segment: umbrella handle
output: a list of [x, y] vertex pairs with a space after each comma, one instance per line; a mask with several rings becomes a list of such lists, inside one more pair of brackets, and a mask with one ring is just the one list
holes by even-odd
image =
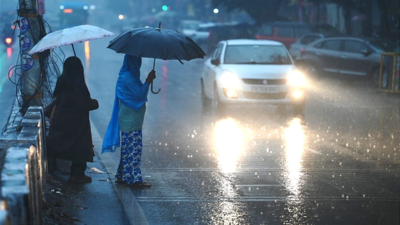
[[151, 84], [151, 91], [153, 94], [157, 94], [161, 91], [160, 87], [159, 89], [156, 93], [153, 89], [153, 81]]

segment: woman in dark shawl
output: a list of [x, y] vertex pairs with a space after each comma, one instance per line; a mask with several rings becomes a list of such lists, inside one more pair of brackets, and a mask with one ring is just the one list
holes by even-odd
[[56, 96], [54, 113], [51, 122], [47, 144], [48, 154], [49, 158], [58, 158], [72, 161], [69, 181], [75, 183], [91, 183], [91, 177], [85, 175], [86, 163], [93, 162], [94, 153], [93, 149], [90, 122], [89, 115], [89, 111], [97, 109], [99, 106], [97, 100], [91, 98], [90, 94], [85, 82], [83, 66], [79, 58], [74, 56], [66, 59], [63, 66], [63, 74], [58, 78], [54, 92], [55, 98]]

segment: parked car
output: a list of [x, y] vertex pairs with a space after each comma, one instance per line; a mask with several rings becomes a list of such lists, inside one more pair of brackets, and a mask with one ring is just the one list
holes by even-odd
[[305, 47], [298, 60], [304, 64], [307, 72], [316, 75], [322, 75], [326, 72], [353, 78], [359, 77], [370, 78], [376, 83], [380, 72], [381, 52], [391, 52], [395, 48], [392, 42], [382, 39], [368, 39], [348, 37], [336, 37], [334, 38], [329, 38], [321, 39]]
[[317, 40], [324, 38], [331, 37], [331, 35], [326, 35], [319, 33], [309, 33], [311, 34], [306, 34], [300, 37], [297, 41], [290, 45], [289, 50], [290, 53], [293, 59], [296, 60], [300, 55], [302, 51], [304, 51], [305, 46]]
[[255, 35], [255, 26], [252, 25], [247, 23], [240, 23], [236, 24], [218, 24], [215, 26], [211, 27], [207, 41], [207, 53], [209, 54], [215, 47], [219, 42], [223, 40], [234, 39], [253, 39]]
[[200, 24], [196, 31], [191, 35], [189, 37], [198, 44], [205, 43], [206, 43], [207, 40], [211, 29], [218, 24], [212, 23], [202, 23], [204, 24]]
[[292, 60], [288, 51], [282, 43], [264, 40], [235, 39], [237, 40], [225, 40], [218, 43], [210, 58], [206, 60], [201, 78], [202, 103], [203, 107], [208, 107], [215, 104], [217, 109], [223, 109], [227, 104], [258, 103], [282, 105], [288, 105], [293, 106], [296, 113], [302, 113], [305, 106], [305, 98], [303, 90], [305, 83], [304, 76], [296, 68]]
[[177, 31], [187, 36], [189, 36], [193, 35], [198, 28], [201, 23], [201, 21], [195, 20], [184, 20], [180, 22]]
[[260, 39], [273, 40], [281, 42], [288, 48], [289, 48], [291, 44], [295, 42], [298, 38], [305, 34], [314, 33], [320, 33], [326, 35], [334, 35], [339, 36], [340, 32], [338, 31], [332, 26], [328, 24], [315, 24], [295, 22], [272, 22], [263, 25], [256, 36], [256, 39]]

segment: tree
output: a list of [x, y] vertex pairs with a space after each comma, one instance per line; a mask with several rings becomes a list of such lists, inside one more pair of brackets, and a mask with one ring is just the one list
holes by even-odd
[[257, 24], [261, 24], [265, 22], [269, 22], [274, 21], [279, 19], [277, 15], [278, 10], [284, 5], [287, 5], [288, 0], [245, 0], [247, 1], [241, 0], [212, 0], [213, 7], [223, 7], [229, 11], [235, 10], [237, 9], [246, 11], [256, 22]]

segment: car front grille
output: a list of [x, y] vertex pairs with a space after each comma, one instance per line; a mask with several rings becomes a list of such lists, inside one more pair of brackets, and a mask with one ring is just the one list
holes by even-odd
[[[288, 79], [242, 79], [244, 83], [248, 84], [257, 85], [282, 85], [286, 84], [287, 80]], [[265, 80], [266, 82], [266, 83], [264, 82]]]
[[247, 92], [243, 92], [243, 96], [247, 99], [284, 99], [287, 95], [288, 92], [270, 93], [261, 93]]

